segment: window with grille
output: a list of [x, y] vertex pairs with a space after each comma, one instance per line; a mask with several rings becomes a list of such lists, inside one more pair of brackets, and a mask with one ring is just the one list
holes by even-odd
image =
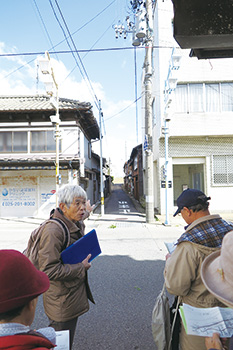
[[215, 155], [212, 157], [213, 169], [213, 184], [218, 184], [233, 185], [233, 155]]

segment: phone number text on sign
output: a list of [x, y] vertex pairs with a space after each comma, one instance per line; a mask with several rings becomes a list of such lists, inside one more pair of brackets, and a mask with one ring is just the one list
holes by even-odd
[[35, 206], [35, 202], [34, 201], [28, 202], [19, 202], [7, 201], [3, 201], [2, 204], [2, 206]]

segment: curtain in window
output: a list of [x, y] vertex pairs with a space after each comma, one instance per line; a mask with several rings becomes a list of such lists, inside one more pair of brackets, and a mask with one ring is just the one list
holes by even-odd
[[176, 112], [180, 112], [187, 113], [188, 109], [187, 108], [187, 103], [188, 97], [187, 88], [187, 84], [183, 84], [185, 85], [177, 85], [176, 89], [175, 90], [175, 108]]
[[24, 132], [13, 132], [13, 152], [26, 152], [27, 150], [27, 133], [26, 131]]
[[1, 132], [0, 135], [0, 152], [11, 152], [12, 150], [12, 132]]
[[47, 149], [48, 153], [50, 151], [56, 151], [56, 141], [54, 135], [54, 131], [47, 131]]
[[219, 84], [215, 83], [217, 84], [205, 84], [206, 105], [206, 112], [219, 112], [220, 110], [219, 91]]
[[233, 83], [221, 83], [221, 91], [222, 107], [222, 111], [233, 111]]
[[46, 146], [45, 148], [46, 143], [45, 136], [45, 132], [43, 131], [32, 131], [31, 134], [31, 151], [34, 152], [42, 152], [46, 150]]
[[203, 104], [203, 84], [189, 84], [189, 100], [190, 112], [202, 112], [204, 111]]

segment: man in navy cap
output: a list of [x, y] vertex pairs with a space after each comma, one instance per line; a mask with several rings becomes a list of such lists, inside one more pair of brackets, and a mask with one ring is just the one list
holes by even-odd
[[[181, 193], [177, 200], [177, 204], [178, 208], [173, 216], [175, 216], [180, 213], [187, 224], [185, 231], [178, 240], [175, 250], [167, 260], [164, 272], [165, 281], [168, 292], [174, 295], [181, 297], [181, 302], [193, 306], [202, 308], [218, 306], [223, 306], [218, 299], [209, 292], [204, 285], [201, 279], [201, 265], [206, 256], [215, 251], [219, 250], [222, 244], [222, 240], [226, 233], [233, 230], [233, 224], [228, 223], [218, 215], [210, 215], [209, 208], [209, 203], [210, 197], [207, 197], [202, 191], [194, 189], [187, 189]], [[180, 337], [180, 350], [205, 350], [205, 338], [186, 334], [184, 327], [181, 324]]]

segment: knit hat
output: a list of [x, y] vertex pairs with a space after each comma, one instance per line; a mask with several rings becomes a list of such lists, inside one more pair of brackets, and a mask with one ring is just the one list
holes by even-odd
[[178, 213], [180, 213], [183, 208], [185, 207], [190, 208], [188, 207], [194, 206], [198, 204], [202, 204], [207, 202], [207, 201], [211, 199], [211, 198], [206, 196], [202, 191], [195, 189], [185, 189], [177, 199], [177, 204], [178, 208], [173, 216], [175, 217]]
[[0, 250], [0, 313], [4, 313], [8, 311], [12, 310], [25, 305], [31, 300], [35, 298], [46, 291], [49, 287], [49, 280], [46, 274], [42, 272], [37, 270], [27, 257], [18, 251], [14, 250]]
[[201, 269], [201, 275], [203, 282], [206, 287], [215, 297], [228, 306], [233, 308], [233, 256], [232, 252], [233, 242], [233, 231], [231, 231], [225, 235], [222, 242], [222, 246], [221, 250], [213, 253], [206, 257], [202, 264]]

